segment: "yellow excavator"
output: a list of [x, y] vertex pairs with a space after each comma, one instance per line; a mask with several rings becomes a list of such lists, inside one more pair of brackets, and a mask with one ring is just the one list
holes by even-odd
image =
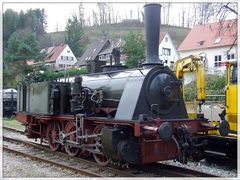
[[[221, 120], [209, 119], [214, 124], [220, 126], [219, 131], [212, 131], [208, 133], [207, 140], [209, 141], [207, 149], [205, 152], [214, 153], [235, 158], [237, 155], [237, 133], [238, 129], [237, 120], [238, 113], [237, 112], [238, 109], [237, 96], [237, 60], [229, 60], [221, 63], [227, 66], [227, 83], [225, 89], [225, 106], [223, 111], [219, 115]], [[196, 98], [198, 106], [198, 112], [197, 110], [196, 103], [190, 102], [185, 101], [188, 113], [189, 118], [193, 118], [200, 117], [205, 118], [201, 111], [201, 107], [206, 99], [205, 69], [204, 62], [203, 58], [197, 55], [190, 55], [190, 56], [180, 59], [176, 61], [176, 65], [175, 72], [178, 79], [183, 80], [184, 74], [190, 72], [195, 72], [196, 74], [197, 97]], [[184, 84], [182, 87], [183, 96], [184, 94]]]
[[230, 128], [230, 135], [232, 136], [236, 136], [237, 134], [238, 124], [237, 126], [238, 106], [238, 86], [237, 81], [238, 74], [237, 69], [238, 71], [237, 65], [237, 61], [235, 58], [234, 60], [230, 60], [222, 62], [223, 65], [226, 65], [227, 69], [227, 84], [225, 90], [226, 94], [225, 103], [225, 108], [220, 115], [221, 120], [225, 120], [225, 116], [226, 116], [226, 120], [229, 122]]
[[[175, 73], [177, 78], [183, 80], [184, 76], [185, 73], [194, 72], [196, 72], [197, 93], [196, 101], [198, 102], [198, 113], [195, 103], [195, 101], [187, 102], [185, 101], [187, 107], [188, 114], [189, 118], [195, 118], [199, 115], [201, 115], [201, 107], [204, 102], [205, 102], [206, 98], [206, 91], [205, 74], [204, 67], [205, 67], [203, 59], [200, 56], [196, 55], [191, 55], [184, 58], [180, 59], [176, 61], [176, 66]], [[185, 100], [184, 91], [184, 84], [182, 87], [183, 96], [184, 100]]]

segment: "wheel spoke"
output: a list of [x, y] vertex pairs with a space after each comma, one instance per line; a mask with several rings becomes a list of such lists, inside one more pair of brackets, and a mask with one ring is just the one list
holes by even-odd
[[[75, 124], [72, 120], [71, 122], [68, 122], [65, 128], [65, 133], [67, 134], [73, 132], [74, 132], [74, 133], [66, 137], [66, 140], [71, 140], [69, 141], [75, 142], [77, 141], [76, 132], [75, 134], [76, 128]], [[70, 156], [77, 156], [79, 154], [80, 148], [76, 147], [72, 147], [72, 145], [67, 143], [67, 144], [64, 145], [65, 149], [65, 150], [68, 154]]]
[[58, 123], [57, 122], [53, 122], [49, 124], [47, 128], [47, 138], [49, 145], [50, 149], [53, 151], [57, 151], [60, 147], [61, 145], [59, 143], [59, 139], [60, 127]]
[[[97, 163], [103, 166], [107, 166], [109, 164], [110, 160], [111, 159], [108, 159], [105, 155], [97, 154], [93, 153], [94, 158]], [[94, 143], [100, 145], [100, 147], [95, 148], [99, 150], [100, 150], [103, 154], [101, 146], [102, 144], [101, 139], [100, 137], [96, 137], [95, 139], [94, 137]], [[99, 126], [96, 126], [93, 132], [93, 133], [97, 134], [101, 133], [101, 129], [104, 127], [101, 125], [97, 125]]]

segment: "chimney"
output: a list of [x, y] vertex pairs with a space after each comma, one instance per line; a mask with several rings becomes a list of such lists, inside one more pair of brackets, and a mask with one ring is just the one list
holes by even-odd
[[150, 4], [146, 4], [144, 7], [144, 18], [146, 38], [146, 59], [142, 66], [146, 67], [156, 65], [164, 65], [160, 62], [159, 57], [158, 51], [159, 47], [159, 41], [160, 25], [160, 21], [161, 5], [159, 4], [152, 3]]

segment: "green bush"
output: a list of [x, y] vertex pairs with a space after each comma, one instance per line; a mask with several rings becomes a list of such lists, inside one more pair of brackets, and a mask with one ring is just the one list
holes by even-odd
[[[209, 95], [223, 95], [225, 94], [224, 89], [226, 85], [226, 76], [224, 75], [220, 76], [216, 75], [212, 75], [206, 78], [206, 94]], [[193, 81], [188, 84], [184, 86], [184, 92], [185, 100], [187, 101], [191, 101], [196, 99], [197, 94], [197, 90], [196, 81]], [[207, 100], [216, 101], [222, 101], [223, 99], [223, 97], [207, 97]]]
[[81, 75], [82, 74], [86, 74], [87, 72], [86, 68], [80, 68], [78, 69], [71, 69], [67, 70], [59, 71], [58, 72], [46, 70], [41, 72], [40, 70], [36, 70], [32, 72], [25, 76], [21, 82], [24, 83], [40, 82], [45, 81], [53, 81], [59, 79], [57, 78], [62, 78], [66, 76], [66, 77], [73, 76], [77, 75], [77, 74]]

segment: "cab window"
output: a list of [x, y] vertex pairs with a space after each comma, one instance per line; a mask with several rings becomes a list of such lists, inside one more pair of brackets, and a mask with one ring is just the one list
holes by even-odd
[[237, 65], [235, 64], [233, 65], [231, 65], [230, 68], [230, 83], [232, 84], [236, 84], [237, 82]]

